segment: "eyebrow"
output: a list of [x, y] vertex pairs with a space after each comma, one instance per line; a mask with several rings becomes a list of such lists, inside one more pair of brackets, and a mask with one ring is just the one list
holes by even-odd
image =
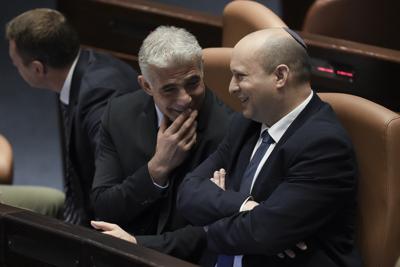
[[161, 87], [160, 89], [162, 90], [167, 89], [171, 87], [176, 87], [176, 84], [174, 83], [171, 83], [167, 84]]
[[[201, 76], [198, 74], [194, 74], [192, 75], [191, 75], [187, 77], [185, 77], [184, 82], [185, 83], [189, 81], [189, 82], [193, 80], [194, 79], [201, 79]], [[165, 89], [169, 87], [176, 87], [177, 85], [177, 83], [169, 83], [161, 87], [161, 89]]]

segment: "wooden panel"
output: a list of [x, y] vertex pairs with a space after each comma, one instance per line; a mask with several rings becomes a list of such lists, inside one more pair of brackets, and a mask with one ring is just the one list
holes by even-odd
[[125, 266], [153, 266], [151, 267], [164, 266], [190, 267], [194, 265], [158, 252], [103, 234], [94, 230], [65, 223], [55, 219], [44, 216], [28, 211], [0, 204], [0, 266], [7, 266]]
[[222, 28], [222, 21], [220, 17], [210, 15], [181, 8], [143, 0], [58, 0], [58, 9], [65, 14], [73, 26], [78, 30], [82, 44], [129, 54], [136, 56], [143, 40], [149, 33], [153, 29], [160, 25], [172, 25], [185, 28], [195, 35], [202, 47], [220, 46], [221, 42]]
[[[397, 86], [398, 82], [398, 73], [400, 73], [400, 51], [383, 48], [319, 35], [300, 32], [308, 46], [309, 55], [314, 59], [313, 66], [312, 87], [319, 92], [339, 92], [357, 95], [375, 102], [395, 111], [400, 111], [400, 91]], [[317, 67], [332, 69], [334, 73], [324, 73], [317, 70]], [[346, 74], [353, 75], [352, 78], [336, 74], [337, 70], [342, 70]], [[323, 63], [328, 63], [326, 67]]]

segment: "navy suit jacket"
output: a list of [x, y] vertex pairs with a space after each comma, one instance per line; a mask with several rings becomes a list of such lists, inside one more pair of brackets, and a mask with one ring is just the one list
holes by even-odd
[[[178, 207], [186, 218], [195, 225], [208, 225], [207, 237], [209, 249], [219, 254], [244, 255], [242, 266], [361, 266], [361, 261], [354, 243], [354, 227], [356, 188], [356, 162], [351, 142], [329, 105], [321, 101], [315, 94], [310, 102], [293, 122], [279, 141], [261, 170], [251, 192], [252, 199], [261, 204], [250, 211], [238, 212], [247, 195], [239, 192], [241, 180], [260, 132], [260, 124], [238, 115], [234, 118], [227, 135], [216, 151], [210, 157], [191, 173], [187, 175], [181, 185], [178, 196]], [[276, 255], [286, 249], [294, 247], [298, 241], [304, 241], [309, 248], [304, 252], [297, 251], [296, 259], [280, 259]], [[223, 191], [209, 180], [215, 170], [225, 168], [227, 173], [226, 182], [227, 191]]]
[[127, 64], [108, 55], [90, 50], [86, 49], [82, 49], [72, 77], [71, 84], [69, 104], [67, 110], [69, 119], [67, 125], [62, 125], [64, 133], [61, 135], [65, 144], [64, 149], [65, 160], [68, 160], [73, 170], [66, 172], [67, 177], [64, 178], [69, 180], [68, 186], [74, 191], [73, 195], [67, 193], [66, 198], [66, 204], [71, 199], [77, 212], [79, 217], [69, 222], [87, 225], [89, 219], [93, 218], [93, 213], [90, 198], [90, 192], [94, 175], [95, 163], [95, 157], [98, 152], [99, 134], [101, 122], [101, 118], [109, 99], [113, 96], [123, 94], [134, 91], [140, 88], [137, 79], [137, 73]]
[[196, 143], [183, 163], [169, 174], [169, 187], [163, 190], [156, 187], [153, 183], [148, 171], [147, 164], [155, 152], [158, 128], [154, 99], [143, 91], [139, 91], [112, 99], [109, 104], [102, 120], [102, 126], [100, 148], [100, 154], [96, 162], [96, 172], [93, 184], [92, 196], [95, 208], [96, 217], [101, 220], [117, 223], [123, 228], [134, 234], [139, 244], [192, 262], [198, 262], [202, 255], [205, 245], [205, 233], [202, 227], [193, 227], [181, 215], [176, 209], [177, 188], [187, 173], [195, 168], [215, 150], [225, 134], [228, 124], [229, 114], [227, 108], [207, 89], [204, 101], [197, 118], [197, 136]]

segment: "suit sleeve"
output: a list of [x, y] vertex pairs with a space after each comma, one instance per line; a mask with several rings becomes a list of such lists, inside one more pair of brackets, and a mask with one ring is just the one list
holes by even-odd
[[186, 219], [190, 221], [194, 225], [208, 225], [217, 220], [234, 214], [238, 212], [241, 206], [248, 195], [242, 193], [229, 190], [224, 191], [214, 184], [210, 179], [215, 171], [221, 168], [228, 169], [228, 163], [231, 159], [230, 147], [231, 137], [229, 133], [234, 132], [230, 130], [218, 147], [216, 151], [212, 154], [192, 172], [187, 175], [179, 188], [177, 205]]
[[206, 236], [205, 232], [202, 227], [196, 227], [188, 225], [175, 231], [169, 232], [164, 233], [159, 235], [155, 235], [135, 236], [138, 244], [178, 258], [189, 261], [194, 262], [198, 262], [206, 246]]
[[312, 141], [303, 140], [303, 145], [299, 143], [300, 148], [287, 160], [288, 171], [282, 182], [267, 199], [259, 200], [260, 204], [251, 211], [243, 212], [221, 219], [210, 225], [207, 233], [208, 245], [211, 250], [221, 253], [238, 255], [243, 254], [253, 254], [274, 255], [295, 244], [300, 241], [305, 241], [325, 225], [347, 205], [351, 204], [355, 193], [355, 183], [356, 167], [351, 146], [347, 141], [334, 136], [330, 136]]
[[87, 135], [90, 142], [90, 146], [95, 154], [94, 153], [95, 158], [98, 156], [99, 152], [100, 135], [101, 119], [106, 108], [108, 101], [115, 92], [115, 89], [100, 88], [96, 88], [82, 93], [81, 99], [81, 103], [83, 103], [81, 107], [81, 114], [80, 114], [83, 125], [84, 130]]
[[96, 171], [93, 183], [91, 198], [92, 197], [96, 218], [102, 220], [119, 224], [126, 224], [136, 217], [140, 215], [168, 192], [169, 188], [164, 190], [155, 186], [152, 181], [149, 174], [147, 164], [137, 169], [134, 173], [128, 174], [123, 173], [120, 158], [113, 141], [108, 131], [111, 124], [110, 119], [110, 115], [112, 107], [112, 101], [104, 114], [101, 131], [100, 150], [99, 156], [96, 160]]

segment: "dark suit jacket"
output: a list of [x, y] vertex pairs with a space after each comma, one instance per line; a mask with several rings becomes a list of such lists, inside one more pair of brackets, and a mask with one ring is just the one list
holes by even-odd
[[[311, 101], [290, 126], [275, 147], [266, 163], [262, 168], [250, 195], [261, 204], [251, 211], [238, 212], [247, 195], [238, 192], [241, 180], [260, 132], [260, 124], [244, 118], [240, 115], [234, 118], [227, 135], [216, 151], [194, 171], [186, 176], [179, 191], [178, 206], [184, 216], [195, 225], [208, 225], [207, 240], [210, 249], [221, 254], [244, 255], [243, 266], [361, 266], [360, 258], [354, 244], [354, 224], [356, 185], [356, 164], [352, 146], [348, 136], [339, 123], [331, 107], [314, 95]], [[297, 251], [296, 259], [279, 259], [276, 254], [294, 246], [298, 241], [304, 241], [309, 246], [306, 252]], [[209, 180], [214, 170], [225, 168], [227, 172], [226, 185], [228, 191], [222, 191]]]
[[93, 187], [92, 195], [95, 208], [96, 217], [102, 220], [117, 223], [135, 235], [139, 244], [186, 260], [197, 261], [205, 245], [205, 234], [203, 228], [189, 226], [187, 221], [176, 211], [176, 197], [177, 187], [185, 175], [192, 170], [212, 153], [222, 139], [228, 124], [228, 115], [226, 107], [222, 105], [208, 89], [198, 117], [197, 141], [188, 158], [169, 176], [169, 189], [162, 190], [154, 185], [149, 175], [147, 164], [155, 152], [157, 134], [158, 130], [156, 113], [153, 99], [144, 92], [140, 91], [114, 99], [110, 103], [103, 118], [100, 155], [96, 162], [96, 172]]
[[[92, 206], [90, 202], [90, 192], [94, 175], [94, 161], [99, 141], [99, 132], [102, 114], [111, 96], [131, 92], [139, 88], [137, 81], [137, 73], [128, 65], [108, 55], [95, 52], [91, 50], [82, 50], [72, 77], [69, 104], [67, 110], [69, 119], [64, 127], [65, 135], [63, 133], [64, 142], [66, 146], [64, 151], [66, 155], [65, 160], [69, 160], [73, 170], [68, 172], [69, 177], [65, 177], [70, 180], [74, 193], [74, 205], [78, 210], [80, 220], [71, 222], [76, 223], [87, 224], [89, 219], [93, 216]], [[67, 199], [72, 197], [69, 193]]]

